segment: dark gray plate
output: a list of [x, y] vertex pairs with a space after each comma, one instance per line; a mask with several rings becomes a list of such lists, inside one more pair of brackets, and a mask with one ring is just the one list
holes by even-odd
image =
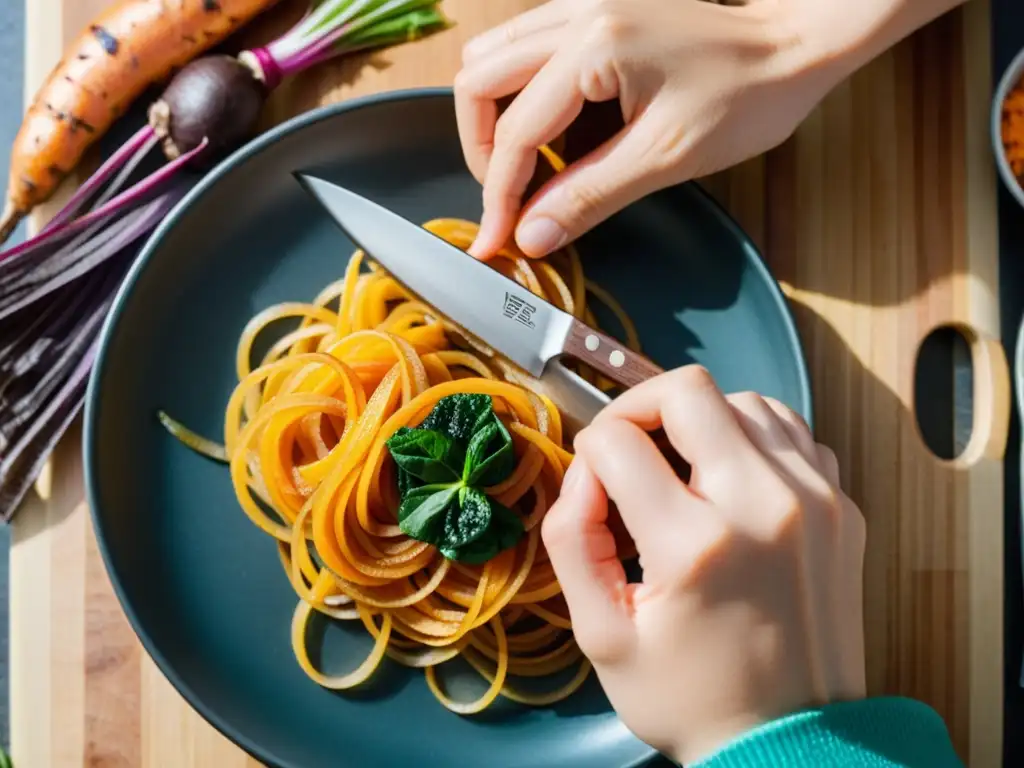
[[[162, 224], [135, 265], [111, 313], [88, 395], [84, 446], [89, 499], [101, 551], [119, 599], [146, 649], [185, 698], [220, 730], [265, 763], [299, 768], [384, 766], [620, 768], [645, 762], [652, 754], [616, 720], [594, 677], [581, 692], [558, 706], [539, 710], [511, 707], [470, 719], [450, 714], [431, 697], [421, 674], [386, 663], [367, 690], [339, 695], [321, 688], [303, 675], [289, 649], [289, 622], [296, 600], [277, 559], [274, 542], [251, 525], [236, 503], [226, 469], [191, 452], [168, 435], [155, 418], [158, 408], [219, 440], [223, 410], [234, 383], [234, 346], [247, 319], [268, 305], [285, 300], [309, 300], [329, 281], [341, 275], [352, 247], [293, 179], [292, 170], [314, 170], [417, 221], [444, 215], [479, 219], [481, 190], [464, 169], [448, 90], [391, 93], [341, 104], [302, 116], [261, 137], [216, 168]], [[648, 198], [606, 223], [580, 244], [588, 274], [613, 292], [633, 315], [648, 353], [665, 368], [697, 360], [707, 366], [726, 390], [753, 389], [781, 399], [810, 420], [810, 393], [801, 347], [781, 293], [746, 236], [697, 186], [687, 185]], [[349, 651], [368, 646], [361, 633], [331, 628], [326, 634], [320, 660], [329, 669], [352, 663]]]

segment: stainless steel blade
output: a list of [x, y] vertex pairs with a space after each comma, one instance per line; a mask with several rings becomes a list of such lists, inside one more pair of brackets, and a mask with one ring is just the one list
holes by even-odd
[[432, 233], [365, 198], [333, 183], [305, 174], [296, 174], [297, 179], [324, 207], [349, 238], [422, 300], [534, 376], [540, 376], [550, 360], [562, 353], [573, 322], [572, 316], [529, 292], [488, 265], [475, 259]]

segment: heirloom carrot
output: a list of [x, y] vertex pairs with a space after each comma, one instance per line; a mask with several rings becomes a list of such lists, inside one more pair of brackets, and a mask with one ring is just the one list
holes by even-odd
[[148, 86], [157, 83], [279, 0], [118, 0], [84, 29], [49, 76], [27, 112], [13, 146], [7, 200], [0, 224], [0, 243], [7, 239], [22, 217], [51, 196], [62, 179], [76, 166], [85, 152]]

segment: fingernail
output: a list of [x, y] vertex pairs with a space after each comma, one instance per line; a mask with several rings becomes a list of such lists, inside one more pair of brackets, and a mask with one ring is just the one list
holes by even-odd
[[479, 236], [471, 245], [468, 250], [468, 253], [475, 258], [479, 260], [487, 260], [488, 255], [486, 249], [481, 244]]
[[567, 240], [567, 235], [564, 229], [552, 219], [544, 217], [530, 218], [518, 227], [516, 239], [521, 250], [528, 255], [537, 257], [546, 255], [563, 246]]
[[493, 230], [495, 226], [493, 215], [489, 215], [485, 208], [482, 216], [476, 237], [468, 250], [469, 254], [478, 259], [486, 260], [493, 255], [494, 249], [490, 242], [494, 239]]

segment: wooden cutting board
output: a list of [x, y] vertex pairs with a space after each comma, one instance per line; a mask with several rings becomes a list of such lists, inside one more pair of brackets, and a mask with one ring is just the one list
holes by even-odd
[[[958, 750], [971, 766], [996, 766], [1000, 762], [1002, 730], [1003, 483], [1001, 457], [1008, 413], [1008, 373], [1000, 350], [994, 178], [986, 139], [990, 86], [988, 3], [976, 1], [931, 25], [842, 84], [783, 148], [704, 182], [761, 245], [793, 304], [813, 378], [818, 438], [836, 448], [845, 486], [870, 521], [865, 582], [869, 691], [911, 695], [934, 705], [948, 721]], [[80, 766], [237, 766], [253, 764], [186, 706], [142, 651], [111, 592], [84, 507], [78, 431], [73, 432], [55, 455], [46, 501], [33, 497], [16, 519], [11, 564], [13, 757], [18, 768]], [[468, 37], [536, 3], [531, 0], [446, 0], [445, 9], [459, 25], [439, 37], [359, 60], [324, 66], [279, 90], [266, 112], [268, 124], [318, 104], [389, 88], [450, 84], [460, 62], [460, 46]], [[924, 445], [913, 414], [915, 353], [930, 330], [945, 324], [960, 326], [973, 343], [976, 389], [975, 434], [963, 457], [949, 463], [934, 458]], [[68, 42], [106, 0], [32, 0], [27, 5], [27, 90], [30, 97]], [[260, 37], [275, 21], [267, 20], [248, 33]]]

